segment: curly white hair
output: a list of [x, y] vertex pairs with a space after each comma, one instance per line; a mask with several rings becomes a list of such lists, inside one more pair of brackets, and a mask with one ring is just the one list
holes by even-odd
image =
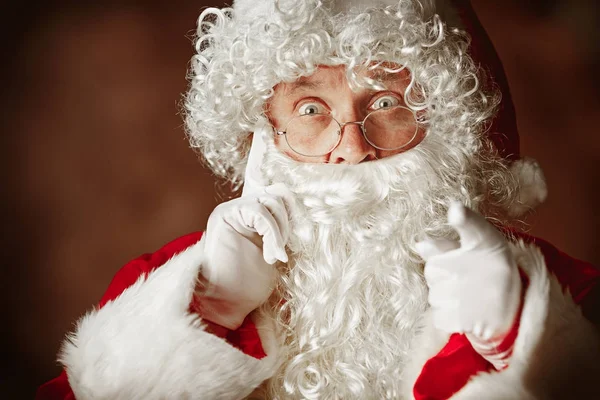
[[345, 12], [340, 12], [340, 0], [306, 0], [302, 1], [272, 0], [260, 2], [237, 1], [232, 8], [204, 10], [199, 19], [196, 46], [197, 54], [193, 57], [189, 74], [190, 86], [185, 99], [187, 133], [193, 148], [197, 149], [213, 173], [239, 186], [242, 182], [251, 136], [256, 127], [267, 122], [264, 106], [278, 83], [295, 81], [298, 77], [311, 75], [320, 65], [346, 65], [348, 81], [354, 86], [383, 87], [381, 83], [359, 77], [358, 72], [364, 68], [393, 70], [394, 66], [407, 69], [412, 79], [405, 92], [406, 104], [422, 116], [422, 123], [443, 134], [445, 140], [469, 153], [476, 153], [485, 142], [486, 123], [494, 113], [500, 98], [498, 90], [482, 90], [481, 72], [467, 53], [470, 39], [465, 32], [457, 28], [448, 28], [434, 10], [432, 1], [403, 0], [384, 6], [363, 8], [345, 4]]

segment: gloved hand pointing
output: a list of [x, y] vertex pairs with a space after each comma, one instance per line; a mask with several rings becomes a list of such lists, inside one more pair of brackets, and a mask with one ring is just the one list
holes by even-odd
[[261, 187], [262, 181], [256, 177], [264, 152], [264, 144], [260, 136], [262, 132], [255, 132], [246, 172], [246, 185], [242, 196], [217, 206], [209, 218], [204, 239], [204, 259], [201, 270], [201, 278], [204, 288], [200, 297], [202, 315], [205, 319], [232, 330], [238, 328], [248, 314], [267, 300], [273, 289], [275, 273], [274, 263], [278, 260], [286, 263], [288, 259], [285, 248], [289, 234], [289, 224], [287, 211], [283, 199], [289, 196], [289, 191], [283, 184]]
[[511, 331], [520, 307], [522, 286], [517, 266], [507, 241], [501, 233], [483, 217], [458, 202], [451, 202], [448, 212], [448, 222], [459, 234], [460, 242], [444, 239], [428, 239], [417, 243], [417, 251], [426, 262], [425, 269], [425, 278], [429, 287], [429, 302], [432, 309], [434, 323], [437, 328], [450, 333], [466, 333], [476, 349], [489, 349], [488, 343], [499, 343]]

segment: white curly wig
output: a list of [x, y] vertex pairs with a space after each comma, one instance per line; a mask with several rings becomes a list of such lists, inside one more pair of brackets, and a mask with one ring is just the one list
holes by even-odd
[[468, 54], [469, 38], [461, 29], [447, 27], [435, 10], [432, 0], [372, 1], [366, 9], [361, 1], [323, 0], [274, 0], [257, 2], [237, 0], [232, 8], [204, 10], [199, 19], [196, 47], [197, 53], [192, 60], [189, 89], [185, 102], [187, 131], [192, 147], [196, 148], [215, 174], [239, 186], [242, 182], [252, 132], [266, 121], [264, 105], [278, 83], [295, 81], [298, 77], [311, 75], [319, 65], [346, 65], [349, 82], [355, 86], [382, 87], [379, 83], [359, 79], [357, 71], [366, 68], [388, 68], [391, 63], [410, 70], [411, 81], [405, 93], [406, 104], [414, 110], [422, 110], [424, 125], [436, 126], [438, 132], [455, 132], [446, 136], [445, 140], [471, 154], [477, 153], [485, 142], [485, 128], [501, 98], [496, 90], [482, 91], [478, 68]]
[[[282, 346], [285, 362], [264, 387], [265, 398], [397, 398], [403, 387], [400, 376], [410, 355], [409, 342], [417, 330], [426, 302], [426, 290], [414, 244], [420, 234], [443, 237], [449, 236], [444, 207], [448, 198], [455, 198], [493, 218], [497, 214], [501, 222], [523, 188], [515, 184], [509, 168], [510, 161], [487, 132], [501, 98], [498, 90], [487, 82], [469, 54], [470, 37], [457, 26], [452, 10], [436, 8], [433, 0], [237, 0], [230, 9], [206, 9], [200, 17], [198, 37], [190, 75], [191, 85], [186, 99], [187, 131], [193, 147], [197, 148], [215, 174], [239, 186], [243, 182], [252, 134], [269, 132], [266, 108], [277, 84], [313, 74], [319, 66], [346, 65], [347, 80], [352, 87], [384, 88], [383, 83], [365, 78], [364, 69], [407, 69], [411, 80], [403, 96], [408, 107], [415, 111], [428, 134], [420, 145], [410, 151], [380, 160], [351, 166], [322, 165], [298, 163], [276, 150], [271, 136], [265, 143], [268, 148], [261, 167], [265, 178], [273, 182], [287, 182], [298, 199], [288, 248], [292, 252], [287, 266], [281, 269], [280, 281], [271, 301], [261, 309], [265, 316], [275, 319], [283, 332]], [[524, 174], [535, 175], [537, 170], [522, 169]]]

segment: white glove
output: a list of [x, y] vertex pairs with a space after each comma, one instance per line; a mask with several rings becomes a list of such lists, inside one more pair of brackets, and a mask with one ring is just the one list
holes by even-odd
[[507, 241], [501, 233], [482, 216], [467, 208], [459, 202], [451, 202], [448, 211], [448, 222], [459, 234], [460, 242], [444, 239], [427, 239], [416, 244], [417, 251], [426, 262], [425, 269], [425, 278], [429, 287], [429, 303], [432, 310], [434, 323], [437, 328], [449, 333], [466, 333], [476, 350], [487, 354], [494, 343], [500, 343], [511, 329], [520, 307], [522, 286], [516, 262], [511, 252]]
[[250, 174], [256, 174], [258, 163], [262, 162], [264, 147], [259, 132], [255, 132], [247, 169], [247, 184], [242, 196], [217, 206], [209, 218], [204, 238], [204, 259], [201, 270], [201, 280], [205, 289], [201, 292], [200, 302], [203, 318], [229, 329], [237, 329], [248, 314], [267, 300], [273, 289], [275, 273], [274, 263], [278, 260], [286, 263], [288, 259], [285, 248], [289, 235], [289, 221], [283, 198], [289, 196], [289, 190], [282, 184], [260, 187], [262, 180]]

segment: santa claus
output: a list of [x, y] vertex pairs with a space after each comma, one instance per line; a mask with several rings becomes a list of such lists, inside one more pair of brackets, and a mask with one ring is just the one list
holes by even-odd
[[[215, 174], [243, 187], [243, 196], [219, 205], [210, 216], [205, 233], [190, 234], [126, 265], [116, 276], [99, 306], [83, 317], [64, 344], [59, 357], [66, 371], [38, 390], [38, 398], [76, 399], [296, 399], [510, 399], [595, 398], [600, 395], [593, 378], [600, 376], [600, 341], [598, 330], [579, 308], [597, 294], [600, 273], [588, 264], [570, 258], [547, 243], [519, 232], [514, 221], [545, 198], [544, 179], [534, 161], [520, 159], [514, 116], [502, 70], [468, 3], [447, 1], [237, 0], [231, 9], [206, 9], [201, 15], [186, 104], [188, 135]], [[482, 73], [486, 69], [494, 71], [499, 85], [493, 85]]]

